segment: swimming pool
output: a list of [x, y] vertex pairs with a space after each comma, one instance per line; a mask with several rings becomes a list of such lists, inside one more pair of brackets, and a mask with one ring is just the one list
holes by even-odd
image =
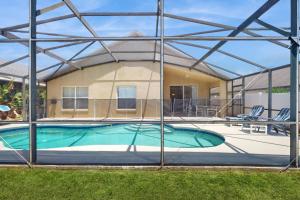
[[[116, 124], [112, 125], [90, 126], [68, 126], [64, 125], [56, 126], [39, 126], [37, 132], [37, 149], [44, 149], [81, 146], [94, 145], [126, 145], [149, 146], [153, 146], [157, 147], [160, 146], [160, 126], [152, 124]], [[176, 128], [169, 126], [165, 126], [165, 147], [182, 148], [204, 148], [216, 146], [221, 144], [225, 141], [223, 137], [211, 132], [196, 129]], [[28, 150], [29, 144], [29, 137], [28, 128], [16, 128], [14, 129], [0, 131], [0, 141], [2, 141], [5, 147], [17, 149], [21, 149]]]

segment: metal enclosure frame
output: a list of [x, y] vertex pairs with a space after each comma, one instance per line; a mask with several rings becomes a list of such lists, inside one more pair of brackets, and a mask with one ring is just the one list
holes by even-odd
[[[171, 45], [175, 43], [209, 50], [202, 58], [194, 58], [190, 56], [194, 61], [193, 66], [184, 66], [193, 70], [199, 63], [203, 63], [212, 69], [217, 69], [233, 75], [237, 77], [226, 81], [233, 81], [240, 78], [243, 79], [242, 87], [243, 97], [245, 96], [244, 90], [245, 86], [244, 80], [248, 75], [241, 75], [217, 65], [204, 61], [213, 53], [218, 52], [242, 62], [247, 63], [254, 67], [262, 69], [256, 73], [268, 72], [268, 84], [269, 96], [268, 104], [271, 109], [272, 105], [272, 71], [281, 67], [271, 69], [257, 63], [219, 49], [222, 46], [229, 41], [263, 41], [270, 42], [281, 47], [290, 49], [290, 90], [291, 120], [288, 122], [258, 122], [264, 124], [291, 124], [290, 151], [290, 160], [293, 167], [298, 167], [299, 159], [298, 144], [299, 120], [298, 116], [299, 110], [298, 106], [299, 80], [298, 74], [299, 54], [299, 0], [290, 0], [291, 10], [291, 22], [290, 27], [276, 27], [263, 21], [259, 18], [281, 0], [268, 0], [258, 9], [242, 23], [236, 27], [223, 24], [165, 13], [164, 8], [164, 0], [157, 0], [157, 12], [88, 12], [80, 13], [70, 0], [64, 0], [51, 6], [38, 10], [36, 9], [37, 0], [29, 0], [29, 23], [26, 23], [4, 28], [0, 28], [0, 34], [7, 39], [0, 39], [0, 43], [18, 43], [28, 47], [28, 54], [2, 64], [0, 66], [2, 68], [29, 57], [29, 76], [20, 76], [8, 73], [0, 73], [0, 75], [11, 76], [22, 78], [24, 85], [27, 78], [29, 82], [29, 112], [28, 121], [17, 122], [7, 121], [1, 123], [29, 123], [30, 131], [30, 163], [35, 165], [37, 154], [36, 142], [36, 128], [37, 124], [82, 123], [129, 123], [142, 122], [133, 120], [129, 121], [100, 120], [56, 121], [38, 121], [36, 115], [36, 106], [37, 74], [55, 68], [57, 70], [51, 75], [54, 76], [58, 72], [65, 63], [75, 68], [81, 68], [72, 62], [76, 57], [97, 41], [116, 62], [120, 61], [109, 48], [105, 45], [104, 41], [151, 41], [160, 42], [160, 108], [160, 121], [146, 121], [142, 123], [155, 123], [161, 125], [161, 148], [160, 165], [164, 167], [164, 123], [205, 123], [224, 124], [224, 121], [183, 121], [164, 120], [164, 105], [163, 89], [164, 77], [164, 48], [165, 44]], [[128, 37], [102, 37], [97, 34], [84, 18], [86, 16], [154, 16], [157, 18], [156, 25], [156, 33], [154, 36]], [[40, 32], [36, 31], [38, 25], [71, 18], [77, 18], [92, 35], [92, 37], [83, 37], [71, 35]], [[164, 19], [167, 18], [210, 26], [216, 28], [215, 30], [169, 36], [164, 35]], [[65, 59], [51, 52], [51, 50], [79, 44], [87, 43], [86, 46], [69, 59]], [[62, 6], [67, 6], [74, 14], [70, 14], [37, 21], [38, 16], [56, 9]], [[60, 61], [56, 64], [37, 71], [36, 54], [41, 53]], [[69, 42], [67, 44], [45, 49], [38, 47], [36, 42]], [[187, 41], [219, 41], [213, 48], [208, 47], [186, 42]], [[21, 38], [13, 34], [13, 32], [27, 32], [18, 29], [29, 27], [29, 38]], [[281, 35], [279, 36], [263, 36], [255, 32], [261, 30], [271, 30]], [[228, 36], [202, 36], [202, 34], [221, 32], [232, 31]], [[261, 28], [249, 28], [248, 26], [254, 22], [262, 26]], [[53, 36], [49, 38], [36, 37], [42, 35]], [[154, 50], [154, 63], [156, 55], [156, 44]], [[272, 115], [271, 110], [269, 109], [268, 114], [268, 118]], [[290, 46], [281, 41], [290, 41]], [[232, 83], [232, 99], [234, 98], [233, 85]], [[248, 36], [238, 36], [239, 33], [243, 33]], [[187, 55], [190, 54], [178, 49]], [[63, 38], [53, 37], [59, 36]], [[243, 123], [250, 123], [246, 121]]]

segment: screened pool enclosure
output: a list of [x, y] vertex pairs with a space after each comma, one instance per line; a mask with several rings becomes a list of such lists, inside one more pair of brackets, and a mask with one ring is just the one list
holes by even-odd
[[144, 2], [134, 0], [99, 1], [59, 0], [47, 1], [31, 0], [27, 2], [12, 0], [8, 2], [1, 2], [0, 41], [0, 163], [5, 164], [51, 165], [158, 165], [267, 166], [298, 167], [299, 161], [298, 92], [299, 34], [299, 0], [219, 1], [151, 0]]

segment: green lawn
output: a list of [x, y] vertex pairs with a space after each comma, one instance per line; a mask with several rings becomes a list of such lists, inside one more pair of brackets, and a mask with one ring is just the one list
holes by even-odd
[[0, 169], [0, 199], [18, 200], [21, 199], [79, 199], [83, 200], [90, 199], [170, 199], [243, 199], [257, 199], [262, 200], [273, 199], [287, 199], [291, 200], [300, 199], [300, 172], [296, 171], [291, 171], [283, 173], [275, 172], [270, 172], [230, 170], [163, 170], [158, 171], [152, 170], [75, 170], [30, 169], [13, 168], [11, 169]]

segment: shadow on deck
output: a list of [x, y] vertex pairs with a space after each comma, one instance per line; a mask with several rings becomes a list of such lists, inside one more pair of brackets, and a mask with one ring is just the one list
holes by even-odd
[[[160, 152], [116, 152], [78, 151], [38, 151], [37, 158], [37, 164], [72, 165], [158, 165], [160, 161]], [[183, 165], [190, 166], [194, 165], [221, 166], [284, 166], [288, 165], [289, 161], [289, 155], [257, 154], [235, 153], [223, 153], [201, 152], [194, 153], [190, 152], [165, 152], [165, 161], [166, 165]], [[2, 151], [0, 154], [0, 163], [11, 164], [16, 164], [25, 163], [14, 151]], [[18, 151], [28, 160], [28, 151]]]

